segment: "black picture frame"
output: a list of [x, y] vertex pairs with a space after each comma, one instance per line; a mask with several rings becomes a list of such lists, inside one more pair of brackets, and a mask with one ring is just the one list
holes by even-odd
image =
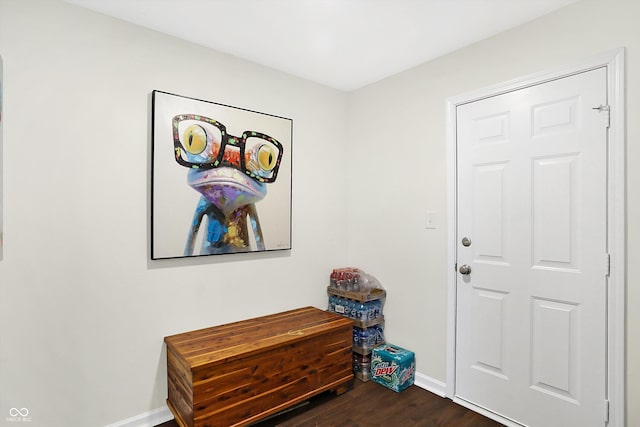
[[293, 119], [157, 90], [152, 91], [151, 195], [151, 260], [283, 250], [291, 250], [292, 196], [292, 151]]

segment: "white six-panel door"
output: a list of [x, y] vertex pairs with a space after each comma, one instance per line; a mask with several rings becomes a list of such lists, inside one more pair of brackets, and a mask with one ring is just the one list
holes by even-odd
[[[533, 426], [603, 426], [605, 422], [606, 377], [607, 171], [607, 75], [605, 67], [463, 105], [457, 106], [457, 231], [457, 267], [469, 266], [470, 274], [457, 273], [456, 366], [456, 397], [523, 424]], [[471, 242], [467, 245], [462, 244], [465, 237]]]

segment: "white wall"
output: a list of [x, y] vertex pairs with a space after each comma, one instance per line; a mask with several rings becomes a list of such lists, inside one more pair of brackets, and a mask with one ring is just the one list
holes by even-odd
[[[308, 305], [326, 308], [326, 286], [331, 268], [345, 263], [346, 204], [344, 149], [346, 125], [346, 94], [63, 3], [49, 0], [0, 0], [0, 53], [4, 60], [5, 97], [4, 110], [4, 258], [0, 263], [0, 425], [17, 425], [8, 420], [10, 407], [30, 409], [31, 425], [48, 427], [101, 426], [165, 406], [166, 376], [163, 337], [171, 334]], [[252, 255], [239, 255], [191, 260], [149, 261], [149, 224], [150, 94], [153, 88], [292, 118], [294, 122], [293, 251]]]
[[[2, 73], [3, 67], [3, 62], [0, 54], [0, 170], [3, 162], [2, 157], [2, 150], [3, 142], [2, 144], [3, 130], [1, 117], [2, 111], [2, 85], [3, 77]], [[3, 199], [2, 194], [3, 182], [2, 184], [3, 177], [0, 171], [0, 260], [2, 260], [3, 248], [3, 214], [2, 216], [3, 208]]]
[[[453, 96], [536, 72], [550, 70], [624, 45], [627, 49], [627, 76], [628, 242], [640, 240], [640, 169], [633, 164], [640, 156], [637, 141], [640, 135], [640, 85], [636, 77], [640, 74], [640, 30], [637, 19], [640, 15], [640, 3], [635, 0], [584, 0], [557, 12], [382, 81], [353, 93], [350, 99], [348, 157], [352, 165], [349, 172], [349, 262], [376, 274], [388, 291], [385, 313], [387, 336], [399, 345], [404, 345], [416, 351], [418, 371], [436, 379], [445, 382], [446, 370], [446, 215], [446, 99]], [[640, 341], [640, 316], [635, 308], [640, 306], [640, 280], [630, 271], [627, 290], [628, 302], [627, 358], [628, 368], [628, 426], [640, 425], [640, 408], [633, 403], [640, 401]], [[426, 230], [424, 226], [426, 211], [437, 211], [438, 229]], [[632, 267], [640, 252], [632, 243], [628, 248], [628, 259]]]
[[[627, 46], [628, 106], [628, 160], [639, 159], [640, 123], [632, 119], [640, 113], [640, 84], [632, 77], [640, 73], [640, 29], [635, 22], [640, 6], [633, 0], [585, 0], [545, 17], [348, 95], [53, 0], [0, 0], [0, 53], [4, 60], [4, 259], [0, 263], [0, 425], [15, 425], [6, 420], [10, 407], [29, 408], [33, 426], [101, 426], [163, 406], [166, 393], [165, 365], [162, 338], [168, 334], [306, 305], [325, 306], [326, 275], [335, 265], [354, 264], [377, 276], [388, 291], [386, 333], [390, 341], [417, 351], [418, 371], [443, 382], [446, 376], [446, 238], [445, 99], [461, 93], [567, 63], [620, 46]], [[153, 262], [148, 261], [149, 217], [149, 95], [153, 88], [290, 117], [294, 122], [293, 248], [292, 252]], [[640, 304], [639, 282], [632, 274], [628, 284], [628, 425], [640, 425], [638, 374], [640, 369], [639, 315], [632, 309]], [[628, 161], [628, 241], [639, 239], [640, 170]], [[425, 230], [425, 211], [436, 210], [437, 230]], [[627, 252], [631, 264], [640, 256], [632, 244]]]

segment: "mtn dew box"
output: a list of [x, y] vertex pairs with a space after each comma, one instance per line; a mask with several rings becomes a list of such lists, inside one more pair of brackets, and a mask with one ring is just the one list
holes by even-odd
[[389, 344], [384, 344], [373, 349], [371, 357], [371, 380], [379, 383], [397, 392], [402, 391], [414, 383], [415, 375], [415, 357], [414, 353], [405, 349]]

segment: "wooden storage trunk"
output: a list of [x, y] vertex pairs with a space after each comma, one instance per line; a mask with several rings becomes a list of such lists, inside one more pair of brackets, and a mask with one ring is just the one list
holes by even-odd
[[310, 397], [328, 390], [343, 392], [352, 378], [352, 321], [341, 316], [310, 307], [165, 337], [167, 347], [168, 405], [181, 427], [245, 426], [306, 400]]

